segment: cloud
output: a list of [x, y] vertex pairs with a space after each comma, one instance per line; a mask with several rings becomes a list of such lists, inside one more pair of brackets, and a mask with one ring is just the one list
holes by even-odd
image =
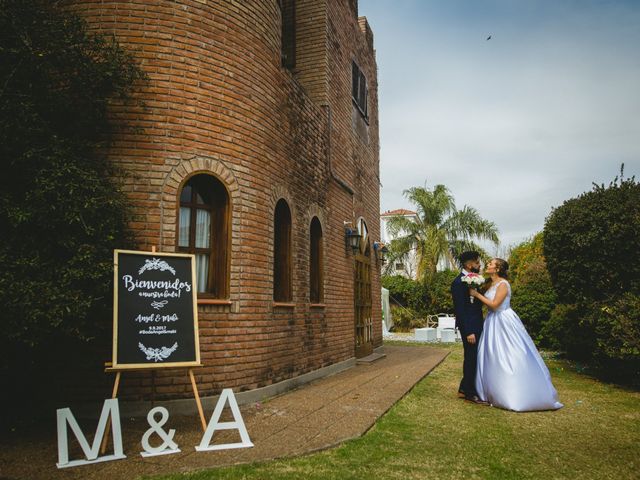
[[360, 0], [360, 13], [367, 16], [374, 30], [379, 74], [382, 210], [409, 206], [401, 192], [411, 186], [442, 183], [450, 188], [459, 206], [470, 203], [486, 218], [497, 223], [505, 245], [539, 232], [552, 208], [590, 188], [593, 181], [608, 183], [619, 171], [620, 164], [624, 162], [628, 176], [640, 173], [640, 61], [637, 51], [640, 40], [640, 3], [547, 1], [529, 2], [396, 2], [405, 8], [390, 9], [387, 2]]

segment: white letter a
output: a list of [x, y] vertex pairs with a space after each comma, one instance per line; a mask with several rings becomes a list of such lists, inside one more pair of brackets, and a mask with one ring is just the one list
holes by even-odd
[[[232, 389], [224, 389], [221, 394], [215, 408], [212, 416], [199, 446], [195, 447], [197, 451], [206, 451], [253, 447], [253, 443], [251, 442], [234, 395]], [[215, 430], [227, 430], [230, 429], [238, 429], [242, 441], [237, 443], [214, 445], [210, 445]], [[233, 415], [234, 421], [230, 422], [219, 422], [220, 417], [227, 401], [231, 409]]]

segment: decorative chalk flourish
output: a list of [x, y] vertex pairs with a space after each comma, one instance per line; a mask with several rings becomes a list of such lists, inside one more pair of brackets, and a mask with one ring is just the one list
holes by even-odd
[[170, 271], [175, 276], [175, 269], [172, 267], [165, 261], [158, 258], [153, 258], [152, 260], [146, 259], [144, 265], [140, 268], [139, 273], [140, 274], [147, 270], [151, 270]]
[[158, 310], [164, 307], [168, 302], [167, 300], [162, 300], [164, 301], [154, 301], [150, 304], [154, 309]]
[[159, 361], [163, 361], [169, 357], [178, 347], [178, 343], [176, 341], [173, 346], [169, 348], [168, 347], [156, 348], [150, 348], [146, 347], [141, 343], [138, 344], [140, 349], [146, 356], [146, 360], [153, 360], [157, 362]]

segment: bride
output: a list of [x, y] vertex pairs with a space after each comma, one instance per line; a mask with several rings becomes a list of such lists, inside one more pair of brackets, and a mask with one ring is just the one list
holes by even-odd
[[558, 400], [557, 392], [552, 384], [549, 372], [534, 344], [517, 314], [510, 307], [511, 288], [506, 279], [508, 267], [506, 260], [493, 258], [484, 270], [490, 277], [492, 282], [484, 296], [475, 290], [470, 290], [470, 294], [489, 307], [489, 312], [485, 320], [484, 329], [479, 341], [477, 367], [476, 386], [478, 397], [494, 406], [519, 412], [560, 409], [563, 405]]

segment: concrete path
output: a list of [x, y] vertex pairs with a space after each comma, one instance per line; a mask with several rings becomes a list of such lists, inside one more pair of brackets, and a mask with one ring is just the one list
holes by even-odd
[[[125, 459], [59, 470], [55, 466], [57, 459], [57, 443], [54, 428], [47, 432], [37, 432], [29, 438], [22, 438], [13, 445], [0, 444], [0, 479], [90, 479], [103, 480], [133, 479], [140, 475], [164, 474], [197, 470], [233, 464], [264, 461], [276, 458], [295, 456], [331, 447], [347, 440], [361, 436], [388, 410], [448, 355], [447, 349], [418, 346], [385, 346], [386, 357], [369, 364], [360, 364], [348, 370], [313, 382], [300, 388], [264, 402], [241, 407], [242, 415], [253, 444], [253, 448], [204, 452], [196, 452], [194, 447], [200, 444], [202, 431], [198, 417], [171, 416], [164, 429], [176, 428], [175, 440], [182, 452], [177, 454], [147, 458], [140, 457], [142, 435], [149, 427], [145, 418], [128, 419], [122, 418], [122, 424]], [[213, 443], [231, 443], [240, 441], [238, 431], [223, 431], [215, 433]], [[82, 426], [91, 444], [96, 427], [95, 423]], [[70, 459], [82, 458], [78, 448], [70, 454]], [[149, 443], [156, 445], [161, 440], [153, 435]], [[228, 410], [222, 420], [231, 420]], [[208, 418], [212, 412], [205, 412]]]

